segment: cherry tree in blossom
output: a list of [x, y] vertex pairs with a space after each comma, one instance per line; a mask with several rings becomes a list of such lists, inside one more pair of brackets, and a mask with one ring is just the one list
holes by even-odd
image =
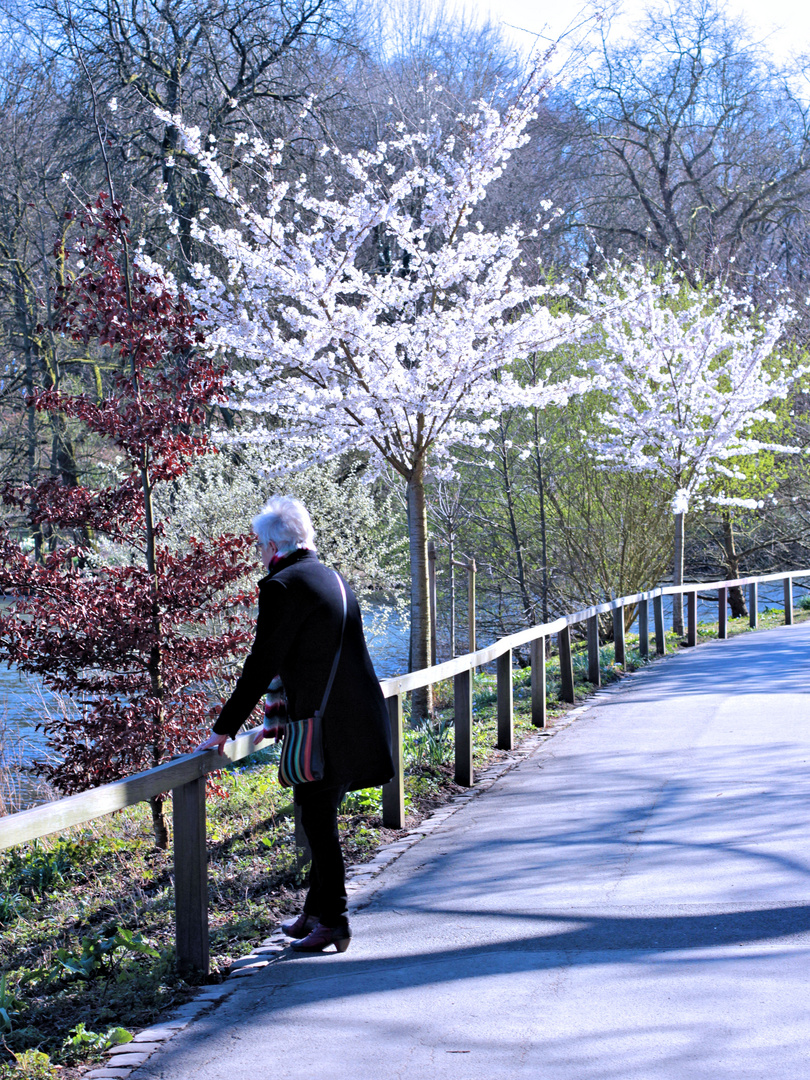
[[[736, 477], [734, 460], [763, 451], [796, 452], [794, 447], [760, 441], [753, 430], [774, 418], [771, 405], [786, 396], [806, 368], [789, 366], [778, 350], [793, 312], [786, 304], [776, 303], [766, 312], [757, 312], [749, 298], [741, 298], [719, 283], [692, 288], [673, 270], [614, 264], [588, 285], [582, 306], [603, 334], [604, 347], [588, 364], [608, 399], [601, 421], [606, 431], [595, 447], [605, 466], [657, 474], [671, 493], [675, 525], [674, 584], [683, 583], [684, 518], [691, 505], [704, 500], [723, 505], [740, 504], [740, 500], [724, 493], [723, 481]], [[683, 634], [683, 603], [674, 603], [674, 630]]]
[[[490, 185], [502, 173], [513, 150], [527, 141], [525, 130], [545, 89], [535, 75], [502, 113], [482, 102], [471, 114], [457, 117], [453, 131], [397, 129], [372, 151], [347, 154], [323, 147], [332, 174], [322, 195], [313, 194], [305, 176], [294, 182], [284, 179], [282, 148], [243, 136], [246, 163], [256, 171], [257, 191], [241, 192], [195, 130], [184, 130], [187, 145], [207, 172], [218, 195], [235, 208], [239, 226], [228, 230], [198, 221], [197, 231], [227, 262], [227, 279], [207, 266], [196, 266], [200, 298], [215, 328], [208, 342], [243, 361], [243, 373], [232, 377], [240, 409], [253, 411], [285, 432], [286, 453], [308, 464], [350, 451], [363, 451], [374, 467], [391, 469], [405, 481], [410, 542], [411, 598], [411, 664], [414, 669], [429, 666], [430, 638], [427, 597], [426, 477], [451, 474], [457, 447], [485, 442], [502, 409], [518, 404], [528, 407], [564, 403], [572, 391], [586, 386], [587, 378], [520, 387], [508, 368], [516, 358], [554, 348], [576, 332], [576, 318], [552, 314], [546, 304], [549, 289], [529, 255], [533, 238], [515, 225], [498, 234], [487, 232], [474, 216]], [[414, 706], [429, 708], [428, 698]]]

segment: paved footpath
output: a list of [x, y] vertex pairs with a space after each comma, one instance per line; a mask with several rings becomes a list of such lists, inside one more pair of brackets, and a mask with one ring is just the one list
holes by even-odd
[[133, 1073], [133, 1080], [256, 1080], [379, 1080], [536, 1080], [809, 1080], [810, 1068], [810, 622], [686, 650], [602, 693], [590, 708], [480, 796], [471, 800], [361, 890], [352, 922], [355, 937], [347, 954], [297, 958], [288, 953], [236, 986], [218, 1005], [177, 1034]]

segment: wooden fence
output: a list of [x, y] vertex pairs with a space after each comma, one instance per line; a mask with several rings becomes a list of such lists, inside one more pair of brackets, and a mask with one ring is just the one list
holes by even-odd
[[[598, 616], [609, 614], [612, 619], [616, 664], [626, 665], [624, 608], [638, 608], [639, 650], [644, 657], [650, 650], [649, 605], [653, 604], [654, 650], [661, 655], [666, 651], [663, 599], [667, 595], [687, 597], [687, 645], [697, 644], [697, 595], [714, 590], [718, 597], [718, 637], [726, 638], [728, 589], [738, 585], [748, 589], [751, 627], [757, 627], [757, 587], [766, 582], [783, 580], [785, 624], [793, 623], [793, 578], [810, 577], [810, 569], [726, 581], [663, 587], [600, 604], [500, 639], [496, 644], [432, 667], [381, 682], [390, 718], [396, 772], [394, 778], [382, 788], [383, 823], [390, 828], [404, 826], [403, 694], [453, 677], [454, 683], [455, 773], [457, 783], [470, 787], [474, 782], [472, 754], [472, 675], [477, 668], [495, 662], [497, 675], [497, 748], [509, 750], [513, 744], [512, 656], [515, 649], [530, 646], [532, 723], [540, 729], [546, 726], [546, 641], [556, 634], [559, 651], [562, 701], [574, 703], [574, 684], [571, 642], [571, 626], [586, 625], [589, 682], [600, 685]], [[177, 963], [181, 969], [209, 970], [205, 804], [205, 777], [222, 767], [222, 758], [214, 751], [184, 755], [153, 769], [119, 781], [0, 819], [0, 849], [8, 848], [91, 821], [170, 790], [172, 795]], [[232, 761], [242, 760], [261, 747], [253, 747], [253, 730], [226, 744], [225, 755]]]

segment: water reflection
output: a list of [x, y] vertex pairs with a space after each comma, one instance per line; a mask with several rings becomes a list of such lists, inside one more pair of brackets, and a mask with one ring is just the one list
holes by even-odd
[[383, 603], [362, 603], [362, 611], [365, 634], [373, 664], [379, 679], [387, 679], [406, 672], [408, 668], [409, 646], [409, 620], [407, 615], [391, 605]]
[[47, 751], [47, 742], [42, 731], [36, 729], [36, 725], [44, 721], [48, 703], [54, 700], [34, 677], [27, 677], [12, 669], [0, 667], [0, 729], [11, 746], [20, 742], [22, 760], [29, 761]]
[[[782, 580], [760, 584], [758, 591], [758, 609], [760, 613], [770, 609], [784, 610], [784, 594]], [[711, 596], [711, 583], [700, 586], [697, 604], [697, 622], [716, 623], [718, 619], [718, 602], [716, 598], [704, 599], [706, 595]], [[673, 596], [664, 596], [663, 601], [665, 627], [671, 628], [674, 600]], [[793, 606], [797, 607], [802, 597], [808, 596], [808, 590], [795, 580], [793, 586]], [[638, 624], [636, 619], [628, 632], [638, 633]], [[652, 632], [652, 604], [650, 604], [650, 629]], [[748, 605], [749, 595], [746, 587], [745, 594], [746, 607]], [[686, 618], [686, 602], [684, 598], [684, 621]], [[729, 608], [729, 619], [732, 614]]]

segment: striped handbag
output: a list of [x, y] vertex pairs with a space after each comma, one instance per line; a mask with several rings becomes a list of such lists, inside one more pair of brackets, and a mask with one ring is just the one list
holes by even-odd
[[320, 707], [313, 717], [295, 721], [288, 720], [284, 725], [284, 733], [279, 765], [279, 782], [285, 787], [321, 780], [324, 775], [324, 758], [321, 719], [324, 713], [340, 659], [347, 612], [347, 601], [345, 589], [341, 578], [336, 574], [343, 601], [343, 619], [339, 644]]
[[323, 779], [324, 771], [324, 759], [320, 716], [316, 713], [313, 717], [297, 721], [289, 721], [285, 724], [281, 755], [279, 762], [279, 780], [283, 787], [290, 787], [294, 785]]

